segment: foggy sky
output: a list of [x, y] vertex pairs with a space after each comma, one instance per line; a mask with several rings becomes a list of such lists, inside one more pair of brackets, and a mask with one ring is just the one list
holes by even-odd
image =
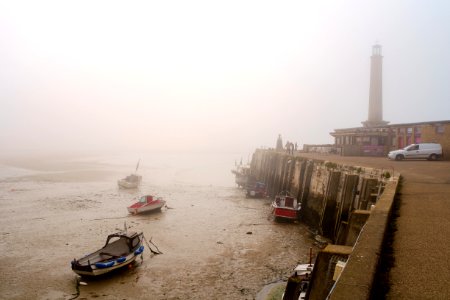
[[450, 2], [446, 1], [385, 1], [0, 1], [0, 147], [2, 153], [45, 151], [164, 151], [168, 150], [211, 151], [219, 150], [249, 152], [258, 147], [275, 147], [277, 135], [299, 144], [334, 143], [329, 132], [337, 128], [357, 127], [367, 119], [371, 47], [378, 41], [382, 46], [383, 62], [383, 95], [384, 119], [393, 123], [403, 123], [450, 119]]

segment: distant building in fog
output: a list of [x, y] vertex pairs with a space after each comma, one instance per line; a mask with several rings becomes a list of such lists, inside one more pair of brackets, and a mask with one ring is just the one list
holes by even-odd
[[440, 143], [443, 148], [443, 154], [445, 159], [450, 159], [450, 120], [423, 122], [416, 123], [394, 124], [388, 125], [389, 122], [383, 120], [382, 99], [382, 63], [381, 46], [377, 44], [372, 47], [370, 78], [369, 104], [368, 119], [362, 123], [364, 127], [360, 127], [341, 129], [336, 129], [331, 134], [335, 139], [335, 151], [345, 156], [385, 156], [390, 150], [402, 148], [412, 143], [429, 142], [433, 142]]
[[282, 141], [281, 134], [279, 134], [277, 139], [276, 146], [276, 150], [278, 151], [283, 150], [283, 145]]
[[435, 121], [412, 123], [394, 124], [383, 126], [367, 128], [361, 127], [342, 129], [337, 129], [330, 134], [335, 138], [335, 143], [336, 151], [342, 155], [347, 156], [384, 156], [391, 150], [402, 148], [412, 143], [431, 142], [441, 143], [443, 150], [444, 159], [450, 159], [450, 120], [445, 120], [441, 121]]

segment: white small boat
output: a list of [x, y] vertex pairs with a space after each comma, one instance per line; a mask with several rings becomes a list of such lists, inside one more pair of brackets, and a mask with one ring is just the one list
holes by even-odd
[[160, 210], [166, 203], [167, 202], [160, 197], [156, 198], [150, 195], [147, 195], [140, 197], [139, 201], [128, 207], [127, 208], [129, 213], [134, 214], [143, 213]]
[[118, 180], [118, 184], [120, 188], [127, 188], [125, 189], [135, 188], [139, 187], [140, 184], [142, 179], [142, 176], [134, 174], [132, 174], [122, 179]]
[[136, 167], [135, 173], [125, 177], [125, 178], [118, 180], [118, 184], [120, 188], [125, 188], [127, 189], [140, 187], [139, 186], [142, 180], [142, 176], [141, 175], [137, 175], [137, 171], [139, 166], [140, 160], [139, 160]]

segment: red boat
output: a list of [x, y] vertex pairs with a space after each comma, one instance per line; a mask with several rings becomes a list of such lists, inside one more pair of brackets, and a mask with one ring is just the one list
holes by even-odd
[[155, 199], [156, 198], [150, 195], [145, 195], [140, 198], [139, 201], [128, 207], [127, 208], [129, 212], [129, 213], [133, 214], [144, 213], [159, 210], [165, 205], [166, 201], [159, 197]]
[[301, 203], [298, 202], [296, 198], [289, 194], [290, 193], [286, 191], [277, 195], [272, 203], [273, 212], [272, 212], [276, 220], [277, 219], [298, 220], [299, 216], [299, 213], [301, 209]]

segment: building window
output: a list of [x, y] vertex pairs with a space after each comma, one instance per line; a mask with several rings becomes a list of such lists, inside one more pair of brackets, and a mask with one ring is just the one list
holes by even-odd
[[414, 143], [421, 143], [421, 128], [419, 127], [415, 127], [414, 130]]
[[445, 133], [444, 132], [444, 126], [440, 124], [436, 125], [436, 133], [441, 134]]
[[398, 137], [398, 143], [397, 147], [399, 148], [403, 148], [404, 146], [404, 141], [403, 137]]

